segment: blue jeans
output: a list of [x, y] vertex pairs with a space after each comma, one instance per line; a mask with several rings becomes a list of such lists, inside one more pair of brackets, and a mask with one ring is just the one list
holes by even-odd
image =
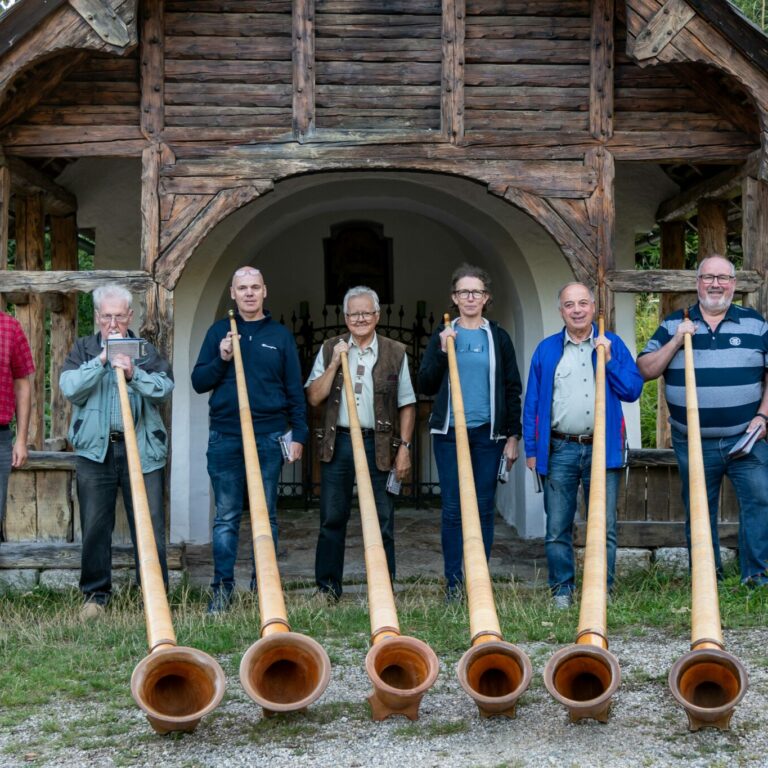
[[[589, 500], [592, 446], [553, 438], [550, 444], [548, 473], [544, 480], [544, 501], [546, 517], [545, 549], [548, 566], [548, 584], [553, 595], [569, 595], [575, 590], [575, 570], [572, 539], [573, 527], [577, 506], [577, 493], [580, 482], [588, 505]], [[621, 469], [608, 469], [606, 473], [606, 536], [607, 558], [607, 588], [611, 589], [614, 579], [617, 541], [616, 536], [616, 505]]]
[[12, 454], [12, 435], [10, 430], [0, 430], [0, 526], [2, 526], [3, 519], [5, 514], [7, 493], [9, 478], [11, 470]]
[[[741, 436], [717, 438], [701, 438], [715, 564], [718, 574], [722, 574], [718, 529], [717, 524], [719, 495], [723, 477], [727, 475], [733, 484], [739, 504], [739, 526], [738, 543], [741, 579], [745, 583], [768, 584], [768, 550], [768, 445], [764, 440], [757, 441], [749, 455], [736, 460], [728, 459], [727, 453]], [[676, 430], [672, 430], [672, 440], [679, 467], [683, 499], [686, 509], [686, 541], [690, 551], [689, 491], [687, 437]]]
[[[442, 523], [441, 532], [446, 588], [450, 593], [463, 588], [463, 542], [455, 432], [454, 428], [449, 428], [447, 434], [433, 434], [433, 445], [440, 485], [442, 509]], [[504, 447], [504, 441], [490, 440], [490, 424], [468, 429], [470, 452], [484, 546], [487, 559], [489, 559], [494, 536], [495, 496], [499, 464]]]
[[[340, 597], [342, 593], [346, 530], [350, 515], [355, 472], [351, 438], [348, 433], [337, 432], [332, 460], [321, 464], [320, 527], [316, 551], [315, 567], [316, 583], [319, 590]], [[394, 519], [394, 499], [385, 489], [389, 472], [376, 468], [374, 435], [364, 437], [365, 450], [390, 577], [394, 581], [395, 575]]]
[[[211, 586], [215, 593], [221, 590], [231, 594], [235, 586], [234, 570], [238, 549], [240, 525], [247, 491], [244, 457], [241, 436], [224, 434], [210, 429], [207, 456], [207, 467], [214, 493], [216, 509], [213, 526], [212, 545], [214, 564], [214, 576]], [[263, 485], [276, 553], [278, 540], [277, 509], [278, 485], [283, 462], [282, 452], [278, 441], [282, 432], [256, 434], [257, 449]], [[255, 571], [251, 586], [255, 585]]]
[[[127, 456], [124, 442], [110, 443], [103, 464], [80, 456], [76, 456], [76, 476], [82, 535], [82, 550], [80, 588], [86, 599], [103, 605], [108, 601], [111, 591], [111, 575], [112, 555], [111, 540], [115, 522], [115, 511], [118, 489], [121, 488], [131, 537], [133, 543], [137, 580], [140, 579], [138, 555]], [[162, 468], [143, 475], [156, 545], [164, 582], [167, 588], [168, 578], [166, 558], [164, 506], [163, 502], [164, 484], [164, 472]]]

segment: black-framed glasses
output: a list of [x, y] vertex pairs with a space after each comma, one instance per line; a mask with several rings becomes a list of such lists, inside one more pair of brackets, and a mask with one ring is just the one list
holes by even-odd
[[476, 300], [483, 298], [488, 292], [484, 290], [472, 290], [462, 289], [454, 291], [454, 295], [463, 300], [467, 300], [471, 297]]
[[717, 275], [711, 274], [703, 274], [699, 275], [699, 279], [706, 285], [711, 285], [716, 279], [719, 284], [727, 284], [734, 280], [736, 276], [724, 274]]
[[345, 313], [345, 317], [351, 320], [356, 321], [369, 321], [378, 313], [374, 312], [355, 312], [353, 313]]

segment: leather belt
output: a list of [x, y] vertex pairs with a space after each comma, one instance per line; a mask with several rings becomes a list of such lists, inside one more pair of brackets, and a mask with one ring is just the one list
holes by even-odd
[[109, 442], [113, 443], [122, 442], [124, 441], [124, 433], [115, 431], [109, 433]]
[[552, 437], [569, 442], [577, 442], [577, 443], [589, 445], [593, 443], [593, 435], [586, 435], [588, 434], [579, 435], [567, 434], [552, 430], [551, 435]]
[[10, 425], [8, 424], [0, 424], [0, 431], [7, 431], [10, 429]]
[[[361, 428], [361, 432], [363, 436], [372, 436], [375, 434], [375, 430], [372, 428]], [[341, 433], [350, 434], [350, 428], [341, 426], [336, 427], [337, 432]]]

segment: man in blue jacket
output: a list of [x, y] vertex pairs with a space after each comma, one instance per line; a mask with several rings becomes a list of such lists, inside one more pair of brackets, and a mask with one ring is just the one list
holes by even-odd
[[616, 551], [616, 504], [621, 468], [625, 463], [626, 434], [620, 401], [631, 402], [639, 397], [644, 382], [630, 354], [619, 337], [609, 332], [599, 337], [594, 323], [595, 307], [594, 294], [582, 283], [568, 283], [558, 293], [558, 306], [565, 325], [562, 331], [543, 340], [535, 350], [531, 363], [524, 406], [523, 428], [527, 467], [542, 476], [546, 519], [545, 548], [548, 562], [549, 584], [556, 608], [567, 608], [572, 604], [575, 578], [572, 536], [579, 483], [583, 486], [585, 500], [589, 495], [594, 420], [596, 345], [604, 345], [606, 352], [606, 452], [608, 589], [613, 585]]
[[[114, 368], [122, 368], [125, 375], [156, 544], [164, 580], [167, 585], [164, 507], [164, 469], [168, 450], [167, 437], [158, 406], [170, 396], [174, 385], [170, 365], [151, 344], [146, 344], [143, 357], [134, 361], [126, 354], [116, 354], [107, 360], [106, 339], [133, 336], [129, 328], [133, 317], [131, 292], [119, 285], [107, 285], [94, 290], [93, 297], [98, 333], [77, 340], [64, 363], [59, 383], [61, 393], [73, 403], [73, 409], [68, 438], [76, 453], [76, 475], [82, 534], [82, 555], [80, 585], [85, 601], [81, 614], [84, 619], [93, 619], [102, 614], [111, 594], [111, 542], [118, 489], [121, 488], [135, 552], [135, 533], [128, 465], [124, 439], [124, 428]], [[138, 576], [138, 558], [136, 554], [136, 568]]]
[[[275, 547], [278, 539], [277, 512], [278, 485], [283, 462], [283, 441], [290, 463], [300, 459], [308, 434], [305, 401], [298, 353], [293, 336], [285, 326], [272, 320], [270, 313], [263, 308], [268, 291], [261, 272], [252, 267], [243, 267], [234, 272], [230, 292], [237, 308], [236, 319], [261, 472]], [[209, 438], [207, 462], [216, 504], [212, 541], [214, 562], [213, 595], [209, 608], [210, 614], [228, 610], [235, 585], [234, 574], [246, 481], [230, 321], [226, 318], [215, 322], [208, 330], [192, 374], [192, 385], [197, 393], [209, 392]], [[255, 588], [255, 574], [250, 587]]]

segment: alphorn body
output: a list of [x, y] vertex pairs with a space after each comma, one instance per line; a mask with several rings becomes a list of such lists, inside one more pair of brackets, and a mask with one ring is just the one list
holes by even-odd
[[[575, 644], [562, 649], [552, 656], [544, 669], [544, 682], [550, 694], [567, 708], [572, 722], [589, 717], [606, 723], [612, 698], [620, 683], [620, 669], [617, 658], [608, 650], [607, 627], [606, 475], [606, 414], [605, 347], [599, 344], [596, 350], [597, 362], [595, 376], [595, 412], [587, 527], [579, 621]], [[604, 334], [604, 322], [602, 314], [599, 318], [599, 335]]]
[[193, 732], [202, 717], [212, 711], [221, 702], [226, 686], [225, 675], [219, 664], [209, 655], [193, 648], [177, 646], [157, 550], [124, 372], [122, 368], [115, 368], [121, 408], [134, 518], [136, 540], [149, 649], [149, 654], [135, 667], [131, 680], [131, 690], [133, 697], [156, 732], [163, 734], [173, 731]]
[[719, 608], [717, 581], [712, 542], [701, 439], [694, 361], [691, 334], [686, 333], [684, 339], [686, 401], [688, 436], [690, 543], [692, 597], [691, 618], [691, 650], [675, 662], [669, 673], [668, 681], [673, 697], [684, 707], [692, 732], [708, 726], [727, 730], [734, 710], [746, 692], [749, 678], [739, 659], [724, 650]]
[[326, 651], [314, 639], [291, 631], [287, 618], [258, 455], [234, 311], [229, 311], [246, 476], [261, 622], [260, 639], [251, 645], [242, 658], [239, 671], [241, 683], [249, 696], [262, 707], [266, 716], [276, 713], [304, 710], [323, 694], [330, 679], [330, 662]]
[[[477, 704], [480, 714], [484, 717], [499, 715], [514, 717], [517, 700], [529, 686], [532, 676], [532, 665], [527, 655], [516, 646], [503, 640], [494, 601], [490, 576], [482, 535], [463, 400], [453, 337], [448, 337], [447, 344], [451, 401], [454, 414], [463, 543], [464, 573], [469, 611], [471, 646], [461, 658], [457, 668], [457, 677], [462, 687]], [[443, 321], [450, 328], [450, 317], [446, 314]]]
[[434, 684], [440, 669], [436, 654], [426, 643], [415, 638], [401, 635], [388, 565], [384, 548], [367, 458], [352, 386], [347, 353], [343, 351], [341, 358], [361, 518], [368, 592], [369, 613], [371, 629], [371, 647], [366, 657], [366, 671], [374, 688], [368, 699], [374, 720], [383, 720], [393, 714], [402, 714], [412, 720], [418, 719], [419, 706], [425, 692]]

